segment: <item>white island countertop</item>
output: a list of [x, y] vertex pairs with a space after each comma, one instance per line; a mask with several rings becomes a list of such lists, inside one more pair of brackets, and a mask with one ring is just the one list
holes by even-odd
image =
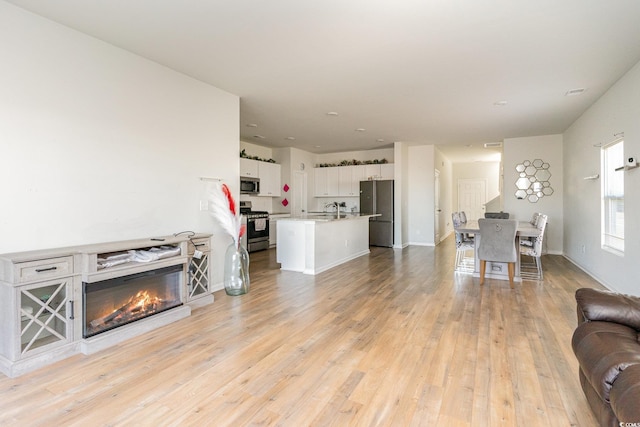
[[297, 216], [293, 216], [285, 219], [292, 221], [316, 221], [325, 222], [341, 220], [350, 220], [366, 218], [381, 216], [381, 214], [350, 213], [342, 213], [338, 216], [334, 213], [317, 213], [311, 212], [306, 214]]
[[334, 213], [307, 213], [309, 214], [287, 218], [282, 218], [277, 221], [277, 260], [281, 265], [281, 269], [314, 275], [355, 258], [369, 253], [369, 218], [378, 215], [372, 214], [361, 214], [341, 213], [339, 217]]

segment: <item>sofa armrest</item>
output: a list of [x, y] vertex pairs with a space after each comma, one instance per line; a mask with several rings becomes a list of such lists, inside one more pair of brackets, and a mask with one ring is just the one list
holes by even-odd
[[607, 321], [625, 325], [640, 331], [640, 297], [631, 296], [607, 291], [588, 288], [582, 288], [577, 290], [575, 296], [577, 304], [578, 324], [587, 321]]

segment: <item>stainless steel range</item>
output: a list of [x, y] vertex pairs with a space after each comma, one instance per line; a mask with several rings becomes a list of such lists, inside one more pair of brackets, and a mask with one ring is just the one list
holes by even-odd
[[246, 225], [246, 232], [245, 236], [242, 240], [242, 243], [246, 248], [248, 252], [253, 252], [261, 250], [268, 249], [269, 245], [269, 214], [265, 211], [253, 211], [252, 206], [250, 201], [240, 201], [240, 212], [243, 216], [243, 224]]

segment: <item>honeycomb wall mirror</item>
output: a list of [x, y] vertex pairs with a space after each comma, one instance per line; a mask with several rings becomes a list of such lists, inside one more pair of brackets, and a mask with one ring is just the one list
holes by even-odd
[[527, 200], [533, 204], [543, 197], [552, 195], [554, 191], [549, 181], [551, 176], [549, 163], [545, 162], [539, 158], [532, 161], [526, 160], [519, 164], [517, 164], [515, 168], [518, 173], [518, 177], [515, 183], [516, 188], [515, 197], [520, 200]]

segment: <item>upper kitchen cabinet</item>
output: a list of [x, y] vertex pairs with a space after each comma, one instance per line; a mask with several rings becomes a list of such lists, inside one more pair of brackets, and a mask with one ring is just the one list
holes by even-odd
[[365, 167], [363, 166], [345, 166], [337, 168], [339, 171], [339, 195], [349, 197], [359, 197], [359, 185], [360, 181], [366, 180]]
[[392, 163], [388, 163], [386, 164], [381, 164], [380, 167], [381, 171], [380, 174], [382, 179], [385, 180], [393, 180], [395, 176], [394, 164]]
[[382, 179], [387, 180], [394, 179], [394, 164], [373, 164], [369, 165], [357, 165], [314, 168], [315, 184], [315, 197], [359, 197], [359, 182], [374, 179], [378, 180]]
[[240, 177], [247, 177], [258, 178], [258, 161], [250, 159], [244, 158], [240, 158]]
[[366, 169], [365, 173], [366, 179], [387, 180], [394, 180], [394, 164], [390, 163], [386, 164], [377, 164], [365, 165]]
[[260, 179], [260, 187], [259, 196], [272, 197], [281, 197], [281, 165], [273, 163], [263, 162], [256, 162], [258, 167], [258, 176]]
[[341, 168], [333, 167], [325, 168], [314, 168], [315, 188], [315, 196], [318, 197], [339, 196], [340, 179], [339, 170]]

